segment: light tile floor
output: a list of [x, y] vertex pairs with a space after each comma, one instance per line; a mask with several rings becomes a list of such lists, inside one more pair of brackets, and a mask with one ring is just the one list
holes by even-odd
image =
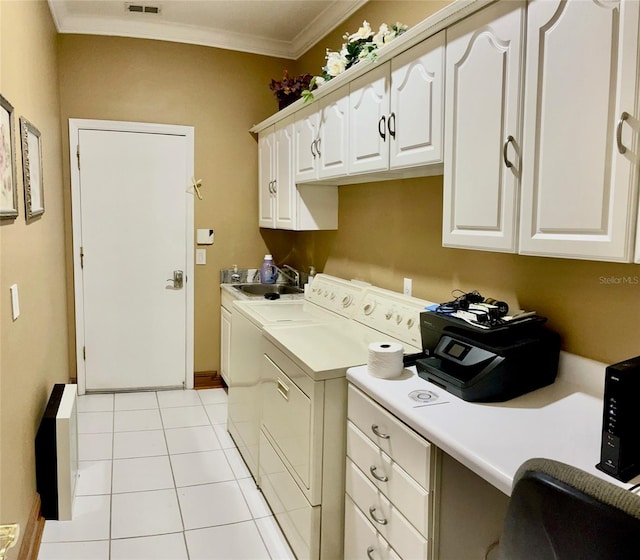
[[295, 558], [226, 429], [227, 395], [223, 389], [196, 390], [86, 395], [78, 398], [79, 473], [72, 521], [46, 521], [38, 560], [282, 560]]

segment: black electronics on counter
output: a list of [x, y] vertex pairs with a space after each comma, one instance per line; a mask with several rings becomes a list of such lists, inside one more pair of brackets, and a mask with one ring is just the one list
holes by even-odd
[[482, 329], [450, 315], [429, 311], [421, 313], [421, 333], [423, 350], [428, 357], [416, 361], [417, 372], [420, 376], [466, 401], [499, 402], [505, 401], [554, 382], [557, 374], [560, 346], [560, 336], [544, 326], [545, 318], [536, 316], [510, 323], [505, 322], [488, 329]]
[[637, 441], [640, 433], [640, 408], [637, 403], [640, 392], [640, 356], [633, 358], [607, 367], [605, 373], [604, 399], [603, 406], [603, 421], [600, 463], [595, 467], [621, 481], [626, 482], [640, 473], [640, 446]]

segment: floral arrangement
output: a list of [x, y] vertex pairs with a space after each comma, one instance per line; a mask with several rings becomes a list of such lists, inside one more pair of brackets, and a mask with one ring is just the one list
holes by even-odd
[[390, 26], [383, 22], [378, 31], [374, 33], [369, 23], [365, 20], [357, 32], [352, 34], [347, 33], [343, 36], [344, 42], [340, 51], [326, 51], [326, 64], [322, 69], [322, 75], [313, 77], [309, 83], [309, 87], [302, 92], [302, 97], [307, 101], [313, 100], [312, 90], [339, 75], [360, 61], [365, 60], [375, 61], [377, 57], [377, 50], [386, 45], [406, 31], [408, 27], [398, 22]]
[[313, 84], [311, 86], [312, 74], [305, 74], [290, 78], [288, 70], [284, 69], [282, 81], [277, 81], [272, 79], [269, 86], [278, 100], [280, 108], [281, 109], [293, 102], [301, 97], [303, 91], [313, 89]]

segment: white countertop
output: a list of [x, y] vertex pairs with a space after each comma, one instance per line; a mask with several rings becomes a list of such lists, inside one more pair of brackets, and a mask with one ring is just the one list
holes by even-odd
[[[405, 369], [400, 378], [391, 380], [377, 378], [369, 375], [366, 365], [348, 369], [347, 379], [420, 434], [504, 493], [510, 495], [514, 476], [520, 465], [529, 458], [545, 457], [573, 465], [621, 487], [627, 487], [640, 481], [640, 476], [625, 484], [596, 469], [595, 465], [599, 462], [602, 424], [602, 389], [605, 364], [562, 353], [559, 377], [554, 384], [503, 403], [473, 403], [465, 401], [422, 379], [415, 372], [415, 368]], [[439, 395], [434, 403], [426, 406], [412, 400], [408, 395], [413, 390], [427, 390]], [[576, 375], [576, 369], [584, 369], [584, 375]]]

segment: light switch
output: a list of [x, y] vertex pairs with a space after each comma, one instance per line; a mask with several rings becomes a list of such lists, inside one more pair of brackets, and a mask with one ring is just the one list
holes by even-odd
[[197, 229], [196, 240], [198, 245], [210, 245], [214, 243], [214, 229]]
[[20, 314], [18, 288], [17, 284], [13, 284], [15, 285], [10, 286], [11, 299], [12, 309], [12, 317], [14, 321], [18, 318]]
[[196, 265], [205, 265], [206, 263], [206, 249], [196, 249]]

